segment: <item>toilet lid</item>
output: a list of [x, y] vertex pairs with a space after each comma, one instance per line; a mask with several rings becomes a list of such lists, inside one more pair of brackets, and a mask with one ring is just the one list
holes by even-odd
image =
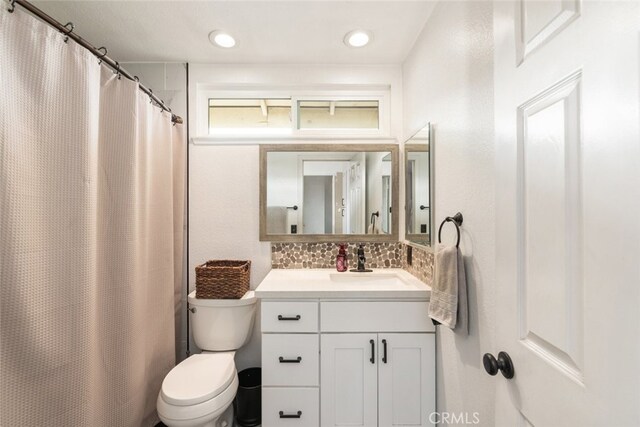
[[218, 395], [231, 384], [236, 374], [234, 359], [234, 353], [209, 353], [194, 355], [186, 359], [171, 370], [162, 383], [161, 393], [164, 400], [170, 404], [182, 406], [192, 405], [206, 401]]

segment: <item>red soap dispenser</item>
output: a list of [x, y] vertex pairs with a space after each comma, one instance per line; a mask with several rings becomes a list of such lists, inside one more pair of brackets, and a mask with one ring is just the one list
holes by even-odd
[[347, 262], [347, 256], [345, 248], [345, 244], [340, 244], [340, 246], [338, 254], [336, 258], [336, 268], [338, 272], [343, 272], [347, 271], [348, 267]]

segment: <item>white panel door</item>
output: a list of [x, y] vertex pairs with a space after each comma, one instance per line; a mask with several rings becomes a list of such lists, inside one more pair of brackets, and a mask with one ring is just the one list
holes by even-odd
[[321, 423], [322, 427], [347, 426], [356, 426], [373, 427], [377, 426], [377, 350], [377, 334], [321, 334]]
[[511, 356], [516, 372], [512, 380], [496, 375], [496, 424], [500, 426], [640, 426], [640, 269], [640, 206], [639, 57], [640, 1], [519, 0], [494, 3], [495, 61], [496, 189], [496, 286], [497, 334], [494, 355], [503, 350]]
[[434, 426], [429, 417], [435, 410], [435, 334], [378, 334], [378, 364], [379, 416], [378, 427], [413, 426]]

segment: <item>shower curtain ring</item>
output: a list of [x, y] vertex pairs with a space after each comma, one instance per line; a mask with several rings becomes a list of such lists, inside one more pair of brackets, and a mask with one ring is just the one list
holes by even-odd
[[63, 26], [66, 28], [67, 28], [68, 31], [64, 32], [63, 30], [63, 34], [65, 35], [64, 42], [67, 43], [69, 38], [69, 34], [71, 34], [72, 33], [74, 29], [74, 25], [72, 22], [69, 22]]
[[134, 80], [139, 83], [140, 80], [138, 76], [134, 76]]
[[98, 63], [100, 66], [102, 63], [102, 59], [107, 55], [108, 51], [106, 47], [102, 46], [95, 50], [99, 51], [103, 51], [104, 53], [101, 55], [99, 55], [97, 56], [99, 60]]
[[154, 101], [153, 96], [153, 92], [151, 88], [148, 88], [149, 92], [150, 103], [152, 106]]
[[115, 61], [116, 69], [117, 79], [119, 80], [121, 79], [120, 66], [119, 62], [117, 61]]
[[10, 3], [9, 8], [7, 9], [9, 13], [13, 13], [15, 10], [15, 6], [16, 0], [12, 0]]

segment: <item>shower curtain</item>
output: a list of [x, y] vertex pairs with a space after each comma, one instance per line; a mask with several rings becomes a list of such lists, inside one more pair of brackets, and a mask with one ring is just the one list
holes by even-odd
[[12, 14], [0, 3], [0, 426], [147, 426], [156, 424], [155, 402], [163, 379], [175, 362], [175, 313], [182, 273], [182, 254], [185, 141], [181, 125], [172, 126], [170, 115], [152, 104], [134, 82], [117, 76], [90, 53], [18, 7]]

